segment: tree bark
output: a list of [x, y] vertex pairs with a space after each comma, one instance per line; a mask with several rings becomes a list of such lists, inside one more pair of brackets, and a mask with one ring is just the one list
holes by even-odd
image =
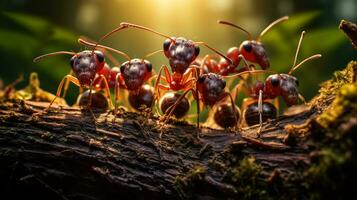
[[123, 112], [116, 118], [111, 114], [94, 112], [95, 122], [91, 114], [78, 108], [54, 106], [48, 113], [36, 116], [32, 115], [47, 107], [49, 103], [12, 100], [3, 101], [0, 106], [0, 187], [5, 197], [17, 198], [58, 199], [175, 199], [183, 198], [204, 199], [223, 199], [277, 197], [283, 199], [304, 198], [306, 187], [305, 171], [311, 166], [312, 158], [311, 154], [316, 150], [309, 139], [312, 132], [317, 132], [321, 127], [311, 122], [329, 107], [337, 92], [317, 95], [307, 106], [298, 106], [290, 110], [289, 115], [282, 115], [277, 119], [264, 124], [264, 129], [260, 138], [256, 137], [258, 126], [246, 128], [241, 131], [217, 130], [206, 127], [198, 128], [183, 121], [171, 120], [167, 123], [160, 122], [157, 117], [144, 113]]

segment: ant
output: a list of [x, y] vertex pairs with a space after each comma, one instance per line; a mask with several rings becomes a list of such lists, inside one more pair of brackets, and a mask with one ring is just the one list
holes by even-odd
[[[91, 102], [92, 90], [95, 89], [93, 84], [97, 81], [104, 82], [104, 88], [106, 97], [110, 100], [110, 92], [108, 83], [106, 77], [102, 74], [98, 74], [106, 65], [105, 58], [103, 52], [94, 49], [92, 50], [86, 50], [79, 52], [60, 51], [42, 55], [35, 58], [33, 61], [36, 62], [46, 57], [65, 54], [66, 55], [71, 55], [70, 64], [73, 74], [73, 75], [69, 74], [65, 75], [61, 81], [57, 89], [56, 95], [44, 112], [48, 111], [58, 96], [59, 98], [64, 84], [67, 85], [68, 81], [74, 84], [79, 87], [82, 92], [82, 88], [89, 88], [89, 101], [88, 108], [90, 108]], [[122, 55], [123, 53], [119, 51], [106, 46], [98, 45], [102, 48], [110, 49], [111, 50]], [[111, 108], [112, 106], [111, 100], [109, 101]]]
[[[261, 39], [272, 27], [281, 22], [288, 20], [288, 16], [284, 16], [276, 20], [267, 26], [260, 34], [255, 40], [252, 36], [248, 31], [241, 27], [230, 22], [220, 20], [216, 21], [220, 24], [228, 25], [240, 29], [248, 35], [248, 39], [242, 42], [239, 47], [231, 47], [227, 52], [227, 57], [234, 63], [232, 64], [227, 62], [226, 60], [222, 59], [218, 62], [213, 59], [214, 58], [209, 57], [205, 63], [205, 67], [206, 71], [214, 72], [223, 75], [227, 75], [233, 73], [237, 73], [248, 70], [251, 70], [250, 65], [247, 64], [247, 60], [248, 61], [259, 64], [263, 70], [268, 69], [270, 64], [264, 45], [261, 43]], [[245, 67], [237, 71], [237, 67], [242, 59], [246, 67]]]
[[[148, 105], [147, 99], [144, 99], [148, 96], [152, 95], [152, 90], [146, 87], [142, 87], [146, 81], [148, 81], [152, 76], [152, 64], [147, 60], [136, 58], [132, 59], [125, 53], [121, 52], [121, 54], [128, 60], [120, 65], [120, 67], [114, 67], [110, 69], [109, 66], [103, 67], [98, 73], [104, 76], [108, 82], [110, 88], [114, 88], [115, 98], [115, 108], [114, 112], [116, 113], [118, 106], [117, 102], [119, 98], [119, 88], [125, 89], [129, 91], [129, 101], [135, 109], [139, 109], [142, 103]], [[79, 38], [79, 43], [96, 48], [97, 47], [104, 47], [101, 45], [95, 44], [84, 40]], [[95, 85], [101, 86], [101, 82], [99, 80]], [[110, 47], [105, 47], [108, 49]]]
[[[234, 63], [230, 59], [210, 46], [204, 42], [195, 42], [182, 37], [170, 37], [164, 34], [158, 32], [152, 29], [142, 26], [130, 23], [122, 22], [120, 26], [103, 36], [99, 41], [99, 42], [107, 38], [111, 35], [121, 30], [128, 28], [135, 28], [144, 30], [166, 38], [163, 44], [163, 49], [164, 55], [168, 58], [170, 66], [172, 73], [171, 75], [167, 66], [163, 65], [160, 69], [155, 83], [155, 93], [157, 93], [157, 99], [160, 99], [160, 89], [166, 91], [172, 90], [174, 91], [178, 91], [182, 90], [186, 92], [191, 91], [194, 95], [195, 91], [194, 89], [196, 80], [195, 76], [197, 67], [198, 66], [192, 64], [200, 53], [200, 49], [198, 45], [203, 45], [224, 58], [230, 63]], [[162, 80], [168, 84], [166, 86], [160, 83], [162, 71], [164, 71], [165, 75], [165, 79]], [[162, 52], [161, 50], [154, 52], [155, 53]], [[197, 111], [199, 114], [199, 107], [197, 107]], [[197, 121], [197, 126], [199, 126], [199, 121]]]
[[[254, 71], [247, 71], [232, 75], [228, 76], [222, 76], [218, 74], [212, 73], [208, 73], [200, 74], [196, 81], [196, 88], [197, 92], [192, 94], [197, 101], [198, 107], [200, 100], [204, 106], [214, 107], [215, 105], [226, 110], [218, 114], [215, 118], [222, 114], [227, 114], [227, 112], [231, 111], [230, 121], [226, 125], [223, 121], [215, 120], [217, 124], [223, 127], [230, 127], [235, 126], [236, 129], [238, 129], [238, 123], [240, 116], [240, 109], [235, 106], [234, 100], [230, 92], [225, 91], [226, 85], [226, 81], [222, 78], [230, 78], [237, 77], [242, 78], [246, 74], [251, 74], [264, 73], [267, 71], [261, 70], [256, 70]], [[168, 117], [172, 115], [175, 111], [178, 106], [180, 106], [181, 102], [185, 100], [185, 95], [190, 91], [186, 90], [177, 100], [171, 107], [169, 112]], [[197, 118], [199, 122], [199, 111]], [[230, 108], [226, 109], [228, 105]], [[229, 98], [229, 101], [226, 99]]]
[[[246, 123], [250, 126], [259, 123], [258, 135], [259, 133], [260, 135], [262, 127], [262, 123], [269, 118], [277, 118], [277, 110], [278, 104], [277, 100], [275, 106], [267, 101], [274, 99], [278, 100], [277, 97], [281, 96], [286, 104], [290, 106], [298, 104], [299, 99], [305, 102], [304, 97], [298, 92], [298, 88], [299, 84], [298, 79], [291, 75], [292, 73], [306, 62], [313, 59], [320, 58], [322, 54], [316, 54], [305, 59], [298, 64], [296, 64], [298, 55], [303, 38], [305, 34], [305, 30], [301, 34], [300, 39], [298, 43], [296, 52], [293, 64], [291, 68], [287, 74], [272, 74], [266, 78], [265, 82], [256, 81], [252, 88], [250, 88], [250, 97], [243, 100], [242, 110], [244, 110], [244, 116]], [[259, 115], [259, 122], [257, 119], [257, 115]]]

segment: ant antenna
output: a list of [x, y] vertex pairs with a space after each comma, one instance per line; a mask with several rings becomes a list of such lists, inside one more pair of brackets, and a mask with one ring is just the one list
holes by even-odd
[[298, 44], [297, 49], [295, 55], [293, 66], [293, 68], [296, 64], [297, 59], [300, 48], [301, 47], [302, 41], [306, 32], [304, 31], [302, 31]]
[[244, 79], [243, 76], [243, 75], [248, 74], [260, 74], [271, 73], [275, 74], [276, 72], [269, 70], [254, 70], [252, 71], [246, 71], [238, 73], [233, 75], [223, 76], [225, 78], [240, 77], [238, 78]]
[[161, 49], [159, 50], [157, 50], [146, 55], [145, 54], [145, 58], [151, 57], [152, 56], [158, 53], [160, 53], [164, 51]]
[[123, 23], [120, 23], [120, 26], [108, 33], [101, 38], [100, 38], [99, 42], [107, 38], [113, 34], [123, 29], [133, 27], [131, 28], [136, 28], [148, 31], [161, 36], [171, 40], [173, 42], [175, 42], [175, 40], [170, 37], [166, 35], [149, 28], [142, 26], [130, 23], [125, 22], [121, 22]]
[[225, 59], [232, 65], [233, 63], [233, 61], [229, 58], [223, 54], [219, 52], [219, 51], [212, 47], [207, 44], [208, 43], [202, 42], [194, 42], [194, 43], [199, 45], [203, 45], [210, 49], [211, 50]]
[[37, 57], [33, 59], [33, 62], [37, 62], [42, 59], [46, 57], [57, 55], [64, 54], [71, 55], [73, 55], [71, 56], [76, 55], [76, 53], [67, 51], [57, 51], [59, 52], [55, 52], [42, 55]]
[[308, 61], [311, 60], [318, 58], [319, 58], [323, 55], [319, 54], [315, 54], [315, 55], [309, 57], [300, 62], [300, 63], [292, 68], [288, 73], [289, 75], [303, 64]]
[[[129, 61], [132, 59], [125, 53], [120, 51], [113, 48], [102, 45], [99, 45], [97, 42], [96, 44], [86, 41], [83, 39], [80, 38], [79, 37], [78, 42], [84, 45], [94, 47], [94, 48], [98, 47], [108, 50], [112, 51], [124, 57]], [[93, 50], [94, 52], [94, 49]]]
[[284, 16], [276, 20], [267, 26], [260, 34], [257, 39], [257, 41], [260, 41], [262, 36], [269, 30], [274, 26], [279, 23], [285, 21], [289, 19], [289, 17], [288, 16]]
[[220, 20], [218, 20], [217, 23], [231, 26], [239, 29], [246, 33], [248, 35], [248, 39], [251, 40], [252, 40], [253, 37], [252, 36], [248, 31], [241, 27], [232, 23], [226, 21]]

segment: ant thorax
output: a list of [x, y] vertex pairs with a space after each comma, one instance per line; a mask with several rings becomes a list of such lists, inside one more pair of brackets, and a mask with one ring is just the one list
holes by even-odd
[[104, 66], [104, 57], [102, 53], [98, 51], [93, 52], [93, 51], [86, 50], [79, 53], [75, 55], [71, 58], [70, 62], [72, 69], [79, 81], [81, 85], [86, 86], [90, 86], [95, 77], [98, 70], [99, 72]]
[[288, 106], [296, 105], [298, 102], [299, 96], [298, 87], [299, 83], [297, 79], [293, 76], [286, 74], [273, 74], [275, 75], [271, 75], [266, 79], [265, 86], [266, 91], [267, 95], [271, 98], [274, 98], [280, 95]]
[[270, 64], [265, 48], [263, 44], [257, 41], [253, 40], [247, 40], [243, 42], [242, 43], [239, 48], [239, 52], [242, 54], [245, 59], [251, 62], [258, 63], [261, 67], [264, 70], [268, 68], [269, 68]]
[[144, 83], [151, 75], [152, 66], [149, 61], [135, 58], [129, 61], [123, 63], [120, 68], [121, 76], [122, 76], [125, 83], [126, 88], [129, 90], [134, 91], [139, 90]]
[[176, 39], [175, 40], [174, 38], [175, 42], [169, 41], [171, 40], [166, 40], [164, 44], [164, 51], [166, 56], [169, 60], [170, 65], [172, 70], [172, 72], [177, 72], [183, 74], [187, 69], [191, 63], [195, 60], [199, 53], [199, 47], [195, 45], [193, 41], [180, 37]]
[[213, 106], [215, 103], [222, 99], [225, 95], [225, 88], [226, 84], [225, 80], [223, 80], [221, 76], [213, 73], [207, 73], [209, 74], [204, 74], [199, 77], [198, 80], [197, 87], [202, 96], [202, 100], [205, 105]]

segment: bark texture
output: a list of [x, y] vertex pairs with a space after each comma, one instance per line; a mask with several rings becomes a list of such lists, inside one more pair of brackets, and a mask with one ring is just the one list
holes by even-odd
[[[171, 120], [167, 123], [161, 123], [158, 118], [148, 113], [133, 113], [124, 111], [115, 120], [112, 114], [94, 112], [96, 122], [90, 113], [77, 108], [54, 106], [51, 111], [42, 115], [32, 116], [46, 107], [49, 103], [41, 102], [10, 100], [3, 100], [0, 104], [0, 189], [5, 196], [44, 199], [184, 199], [264, 199], [275, 198], [286, 199], [319, 198], [323, 197], [323, 187], [315, 187], [315, 180], [321, 180], [309, 174], [320, 175], [321, 171], [316, 171], [324, 158], [320, 151], [336, 140], [330, 138], [327, 133], [337, 127], [344, 125], [345, 129], [337, 128], [336, 134], [344, 134], [357, 126], [356, 117], [345, 113], [339, 118], [338, 125], [334, 125], [326, 119], [336, 103], [336, 95], [342, 102], [341, 89], [347, 84], [352, 85], [352, 97], [353, 103], [356, 98], [353, 94], [356, 72], [356, 62], [351, 62], [346, 70], [336, 73], [335, 78], [322, 86], [320, 93], [306, 106], [300, 106], [290, 109], [288, 113], [275, 120], [264, 124], [264, 130], [260, 138], [256, 138], [257, 127], [246, 128], [237, 133], [227, 130], [216, 130], [205, 127], [199, 129], [183, 121]], [[352, 106], [349, 110], [354, 112], [356, 108]], [[354, 148], [348, 146], [347, 151]]]

